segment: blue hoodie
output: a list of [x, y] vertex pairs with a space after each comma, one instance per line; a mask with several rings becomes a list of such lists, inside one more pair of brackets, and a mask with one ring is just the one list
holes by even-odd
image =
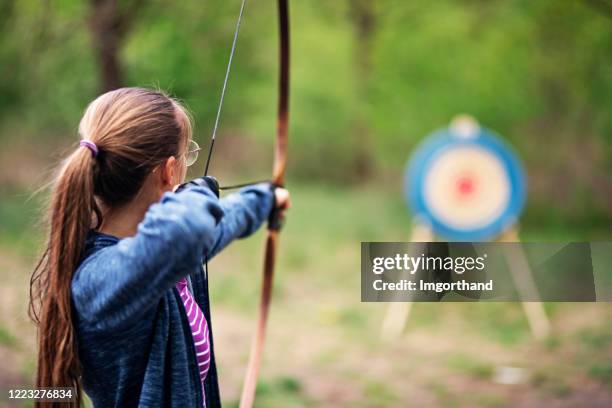
[[221, 406], [217, 377], [208, 290], [208, 278], [202, 267], [204, 261], [211, 258], [236, 238], [243, 238], [257, 230], [266, 219], [273, 205], [273, 195], [268, 184], [245, 188], [220, 200], [206, 187], [192, 187], [179, 193], [165, 193], [161, 201], [150, 207], [135, 236], [123, 239], [93, 231], [88, 236], [83, 259], [72, 279], [72, 297], [83, 386], [96, 407], [203, 407], [203, 399], [191, 330], [182, 301], [173, 284], [188, 275], [195, 299], [205, 315], [210, 328], [211, 346], [211, 366], [204, 385], [207, 408]]

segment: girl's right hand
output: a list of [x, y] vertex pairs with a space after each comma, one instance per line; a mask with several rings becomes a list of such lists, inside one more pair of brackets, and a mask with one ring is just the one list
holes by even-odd
[[219, 198], [219, 184], [216, 178], [212, 176], [204, 176], [184, 183], [174, 187], [174, 192], [179, 192], [185, 189], [189, 186], [203, 186], [208, 188], [214, 193], [217, 198]]

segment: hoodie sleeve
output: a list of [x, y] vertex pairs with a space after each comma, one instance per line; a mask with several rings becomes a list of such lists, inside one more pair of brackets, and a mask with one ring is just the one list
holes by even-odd
[[[179, 193], [165, 193], [160, 202], [150, 206], [134, 237], [121, 239], [117, 244], [102, 249], [85, 260], [78, 268], [72, 282], [73, 302], [79, 316], [100, 329], [116, 328], [132, 322], [157, 305], [159, 299], [176, 281], [194, 271], [200, 265], [203, 253], [211, 253], [222, 241], [219, 228], [224, 217], [224, 210], [219, 200], [208, 188], [194, 187]], [[226, 226], [226, 234], [234, 230]], [[245, 226], [241, 232], [249, 231]]]
[[220, 200], [219, 203], [225, 215], [216, 229], [214, 243], [203, 254], [205, 258], [210, 259], [223, 249], [234, 239], [247, 237], [257, 231], [260, 227], [267, 219], [271, 211], [274, 204], [274, 199], [273, 190], [268, 182], [247, 187]]

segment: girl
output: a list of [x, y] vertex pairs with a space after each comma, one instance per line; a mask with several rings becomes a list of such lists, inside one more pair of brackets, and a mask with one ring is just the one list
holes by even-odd
[[79, 125], [80, 145], [66, 160], [55, 183], [50, 206], [50, 233], [46, 249], [32, 277], [30, 310], [38, 326], [39, 349], [37, 387], [76, 387], [80, 402], [82, 385], [96, 407], [168, 406], [173, 407], [220, 407], [209, 306], [207, 277], [202, 271], [202, 262], [214, 256], [234, 239], [248, 236], [259, 228], [275, 206], [282, 211], [289, 205], [288, 191], [265, 184], [253, 186], [220, 200], [214, 179], [203, 178], [184, 184], [174, 193], [175, 186], [183, 182], [187, 167], [195, 162], [199, 148], [192, 140], [192, 129], [188, 113], [178, 102], [159, 92], [140, 88], [123, 88], [103, 94], [89, 105]]

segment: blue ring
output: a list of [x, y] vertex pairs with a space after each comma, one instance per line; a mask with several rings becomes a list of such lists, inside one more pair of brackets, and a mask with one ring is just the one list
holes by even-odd
[[[489, 130], [481, 128], [477, 136], [466, 138], [459, 138], [447, 129], [440, 130], [430, 135], [417, 149], [409, 161], [405, 173], [404, 189], [406, 198], [414, 216], [424, 221], [430, 225], [435, 233], [446, 239], [453, 241], [484, 241], [492, 239], [500, 234], [508, 227], [517, 221], [525, 203], [526, 197], [526, 179], [524, 170], [519, 160], [511, 148]], [[510, 187], [510, 198], [506, 207], [497, 218], [486, 225], [478, 228], [461, 229], [448, 225], [434, 215], [425, 202], [424, 193], [424, 183], [425, 177], [440, 154], [447, 150], [465, 146], [470, 147], [477, 147], [486, 150], [499, 159], [507, 173]]]

